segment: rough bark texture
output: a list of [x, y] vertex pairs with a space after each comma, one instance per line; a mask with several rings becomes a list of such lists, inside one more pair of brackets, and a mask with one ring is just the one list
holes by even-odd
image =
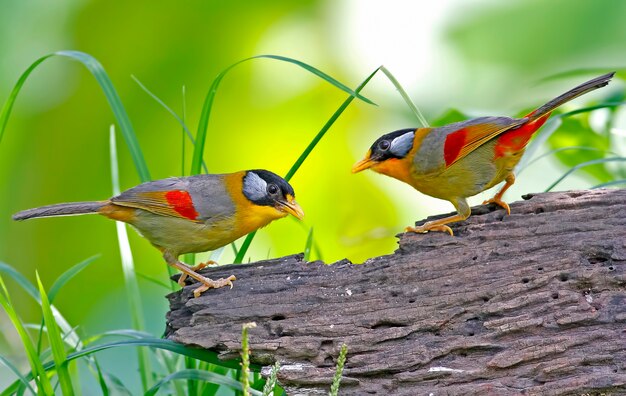
[[235, 274], [238, 279], [233, 289], [211, 290], [198, 299], [192, 299], [191, 286], [170, 295], [171, 310], [168, 314], [167, 336], [174, 341], [219, 351], [226, 360], [239, 354], [242, 323], [253, 321], [259, 326], [251, 331], [252, 362], [268, 365], [277, 359], [282, 365], [278, 379], [289, 395], [327, 394], [341, 343], [350, 347], [340, 395], [543, 395], [626, 395], [626, 190], [595, 190], [529, 195], [522, 201], [511, 204], [512, 215], [493, 207], [477, 207], [469, 219], [453, 226], [455, 237], [440, 233], [400, 235], [399, 248], [394, 254], [371, 259], [358, 266], [344, 260], [329, 266], [319, 262], [303, 262], [300, 255], [239, 266], [229, 266], [205, 270], [206, 275], [213, 278]]

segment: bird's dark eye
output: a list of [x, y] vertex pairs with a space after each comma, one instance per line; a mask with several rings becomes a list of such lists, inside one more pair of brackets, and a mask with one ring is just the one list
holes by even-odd
[[388, 150], [390, 146], [390, 142], [387, 140], [381, 140], [383, 141], [379, 142], [378, 147], [380, 150], [384, 151]]
[[279, 191], [279, 189], [277, 185], [273, 184], [269, 184], [267, 188], [267, 192], [271, 195], [276, 195]]

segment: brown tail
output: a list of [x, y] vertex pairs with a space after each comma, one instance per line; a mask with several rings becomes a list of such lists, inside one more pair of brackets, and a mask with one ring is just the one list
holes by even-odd
[[550, 112], [565, 103], [579, 96], [607, 85], [616, 72], [611, 72], [588, 81], [570, 90], [545, 104], [527, 115], [526, 117], [533, 119], [536, 119]]
[[97, 213], [100, 208], [107, 204], [107, 202], [99, 202], [82, 202], [66, 203], [51, 205], [25, 210], [17, 213], [12, 216], [13, 220], [25, 220], [33, 218], [48, 217], [77, 215]]

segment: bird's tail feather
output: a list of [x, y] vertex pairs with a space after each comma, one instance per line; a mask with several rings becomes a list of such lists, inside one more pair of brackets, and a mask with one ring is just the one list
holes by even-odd
[[614, 75], [616, 72], [611, 72], [588, 81], [570, 90], [545, 104], [527, 115], [526, 117], [533, 119], [536, 119], [550, 112], [565, 103], [572, 100], [577, 97], [599, 88], [606, 86]]
[[12, 216], [13, 220], [25, 220], [33, 218], [47, 217], [66, 216], [88, 214], [97, 213], [100, 208], [107, 204], [107, 202], [101, 201], [95, 201], [91, 202], [84, 202], [64, 203], [51, 205], [25, 210], [17, 213]]

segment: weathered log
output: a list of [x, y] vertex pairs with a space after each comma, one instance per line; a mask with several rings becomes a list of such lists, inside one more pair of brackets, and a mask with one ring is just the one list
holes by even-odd
[[252, 361], [266, 366], [277, 360], [282, 366], [278, 378], [289, 395], [327, 394], [341, 344], [348, 344], [349, 350], [340, 395], [535, 395], [626, 394], [626, 190], [595, 190], [527, 195], [524, 201], [512, 203], [509, 217], [501, 208], [480, 206], [468, 220], [453, 225], [454, 237], [442, 233], [402, 234], [395, 254], [373, 258], [358, 266], [345, 260], [332, 265], [303, 261], [301, 255], [243, 265], [207, 269], [204, 273], [212, 278], [235, 274], [238, 279], [233, 289], [212, 290], [194, 300], [191, 285], [169, 296], [171, 310], [167, 316], [167, 337], [178, 342], [218, 351], [225, 360], [238, 356], [242, 323], [254, 321], [259, 326], [251, 331]]

